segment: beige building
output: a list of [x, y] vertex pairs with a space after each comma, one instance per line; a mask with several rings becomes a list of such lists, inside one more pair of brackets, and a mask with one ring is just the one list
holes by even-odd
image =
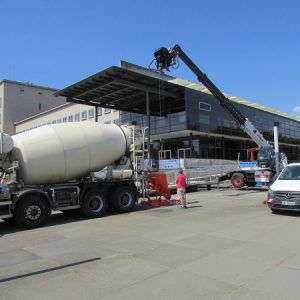
[[19, 133], [39, 127], [46, 125], [61, 123], [73, 122], [86, 121], [96, 121], [96, 112], [97, 116], [98, 122], [102, 123], [111, 124], [109, 123], [119, 124], [119, 111], [98, 107], [84, 105], [72, 103], [66, 103], [64, 104], [49, 110], [36, 115], [30, 117], [18, 122], [15, 122], [15, 133]]
[[14, 123], [18, 122], [29, 117], [43, 112], [63, 104], [66, 102], [65, 97], [57, 97], [52, 94], [56, 91], [56, 89], [34, 85], [32, 84], [6, 80], [2, 80], [0, 83], [0, 131], [11, 135], [15, 133]]
[[65, 97], [59, 97], [52, 95], [58, 90], [52, 88], [40, 86], [8, 80], [2, 80], [0, 83], [0, 131], [11, 135], [25, 131], [48, 124], [62, 123], [66, 122], [87, 121], [85, 120], [96, 121], [96, 111], [98, 122], [105, 123], [114, 123], [119, 124], [119, 113], [118, 111], [96, 107], [83, 105], [72, 103], [67, 103]]

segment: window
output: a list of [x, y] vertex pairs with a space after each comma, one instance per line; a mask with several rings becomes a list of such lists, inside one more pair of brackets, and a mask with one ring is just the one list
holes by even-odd
[[111, 124], [111, 121], [105, 121], [104, 124]]
[[94, 109], [90, 109], [89, 112], [89, 119], [94, 118]]
[[51, 125], [51, 122], [47, 122], [47, 125]]
[[201, 114], [200, 115], [200, 121], [199, 119], [200, 124], [210, 125], [208, 124], [210, 124], [210, 120], [209, 116]]
[[57, 119], [57, 123], [61, 123], [63, 121], [61, 119]]
[[97, 107], [97, 115], [99, 116], [100, 115], [101, 117], [102, 113], [102, 108], [101, 107]]
[[109, 108], [104, 108], [104, 113], [106, 113], [106, 114], [111, 112], [111, 109]]
[[55, 120], [51, 122], [53, 123], [51, 124], [56, 124], [56, 120]]
[[231, 124], [230, 120], [227, 119], [223, 119], [223, 126], [227, 128], [230, 128], [230, 124]]
[[81, 114], [81, 120], [86, 120], [87, 118], [87, 111], [82, 111]]
[[119, 119], [116, 119], [111, 122], [114, 124], [119, 125], [120, 124]]
[[2, 106], [2, 97], [0, 97], [0, 109]]
[[62, 122], [65, 123], [67, 122], [67, 117], [63, 117], [63, 118]]
[[68, 118], [69, 123], [70, 122], [73, 122], [73, 115], [70, 115]]
[[199, 102], [199, 108], [200, 110], [211, 111], [211, 105], [207, 103], [203, 102]]
[[75, 115], [75, 121], [78, 122], [80, 121], [80, 115], [81, 114], [77, 113]]

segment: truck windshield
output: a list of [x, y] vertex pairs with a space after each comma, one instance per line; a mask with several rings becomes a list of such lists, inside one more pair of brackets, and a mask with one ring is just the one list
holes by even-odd
[[279, 180], [300, 180], [300, 165], [298, 166], [288, 166], [284, 169], [279, 178]]

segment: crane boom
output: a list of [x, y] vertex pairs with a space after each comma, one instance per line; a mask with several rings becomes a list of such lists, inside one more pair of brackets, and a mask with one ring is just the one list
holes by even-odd
[[260, 148], [273, 148], [270, 144], [256, 128], [249, 119], [248, 119], [239, 111], [235, 107], [231, 102], [214, 84], [195, 64], [187, 55], [181, 48], [178, 44], [176, 44], [168, 49], [164, 47], [157, 49], [154, 53], [155, 58], [156, 62], [156, 66], [159, 71], [166, 69], [176, 64], [176, 57], [179, 57], [191, 70], [197, 77], [197, 78], [215, 97], [219, 102], [219, 103], [233, 118], [239, 125], [241, 129], [245, 131]]

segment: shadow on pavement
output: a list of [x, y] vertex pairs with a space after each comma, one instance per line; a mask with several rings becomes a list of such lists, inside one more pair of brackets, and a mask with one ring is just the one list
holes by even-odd
[[42, 270], [24, 274], [20, 275], [18, 275], [1, 279], [0, 278], [0, 283], [11, 281], [23, 278], [30, 277], [41, 274], [59, 270], [67, 268], [72, 267], [83, 264], [100, 260], [102, 258], [100, 258], [96, 257], [98, 258], [93, 258], [76, 262], [68, 264]]
[[294, 211], [275, 211], [271, 213], [274, 215], [283, 216], [297, 217], [298, 219], [300, 216], [300, 212]]
[[[86, 220], [90, 220], [81, 215], [79, 211], [73, 210], [69, 210], [71, 211], [59, 212], [55, 213], [48, 217], [47, 222], [40, 227], [48, 227], [70, 223], [80, 222]], [[34, 230], [35, 228], [28, 229], [19, 227], [15, 222], [13, 218], [0, 221], [0, 238], [5, 235], [11, 234], [22, 231]], [[126, 214], [130, 214], [139, 211], [143, 211], [155, 208], [158, 208], [150, 206], [137, 204], [132, 212], [123, 213]], [[99, 218], [108, 217], [119, 214], [111, 211], [108, 211]]]

